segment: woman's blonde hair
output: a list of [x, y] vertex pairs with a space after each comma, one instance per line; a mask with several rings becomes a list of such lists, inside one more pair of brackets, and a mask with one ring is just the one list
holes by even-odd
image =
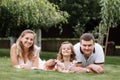
[[25, 30], [24, 30], [19, 37], [16, 42], [17, 46], [17, 55], [21, 58], [23, 58], [23, 54], [22, 56], [23, 52], [23, 45], [21, 41], [21, 38], [25, 36], [25, 34], [30, 33], [34, 35], [34, 39], [33, 44], [29, 49], [29, 53], [28, 58], [30, 59], [34, 56], [33, 51], [34, 53], [34, 46], [36, 39], [36, 33], [33, 31], [29, 29]]
[[62, 52], [62, 45], [67, 44], [69, 44], [72, 52], [70, 53], [72, 53], [70, 57], [70, 59], [71, 63], [74, 59], [75, 61], [75, 54], [72, 43], [69, 42], [69, 41], [66, 41], [62, 42], [60, 47], [59, 50], [58, 54], [57, 59], [63, 62], [64, 62]]

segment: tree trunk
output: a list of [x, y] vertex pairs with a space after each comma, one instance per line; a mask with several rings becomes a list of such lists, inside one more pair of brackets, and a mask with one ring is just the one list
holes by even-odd
[[10, 48], [15, 42], [16, 38], [12, 36], [9, 37], [10, 41]]
[[102, 33], [102, 27], [100, 23], [99, 25], [99, 32], [98, 43], [102, 45], [103, 47], [103, 39], [104, 37]]
[[[104, 47], [103, 46], [105, 45], [103, 44], [104, 42], [103, 43], [104, 40], [104, 36], [105, 32], [104, 35], [102, 29], [103, 29], [101, 25], [101, 22], [99, 25], [99, 35], [98, 39], [99, 45], [100, 43], [104, 49]], [[105, 52], [104, 55], [106, 54]]]
[[37, 42], [36, 43], [40, 48], [41, 46], [41, 29], [37, 29], [36, 32], [37, 35], [36, 38], [37, 36], [36, 40]]
[[106, 37], [105, 49], [105, 57], [107, 53], [107, 49], [108, 43], [109, 33], [110, 27], [108, 26]]

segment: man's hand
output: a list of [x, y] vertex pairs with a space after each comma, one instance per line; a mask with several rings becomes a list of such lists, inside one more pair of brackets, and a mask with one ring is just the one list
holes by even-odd
[[100, 74], [104, 73], [103, 67], [99, 66], [101, 65], [92, 64], [88, 66], [87, 67], [87, 68], [92, 70], [92, 71]]

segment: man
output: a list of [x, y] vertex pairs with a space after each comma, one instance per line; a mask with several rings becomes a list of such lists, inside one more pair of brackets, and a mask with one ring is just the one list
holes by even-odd
[[100, 74], [104, 73], [103, 64], [104, 66], [104, 54], [102, 46], [97, 43], [95, 43], [95, 40], [93, 35], [89, 33], [84, 33], [80, 38], [80, 42], [74, 45], [74, 50], [76, 54], [77, 66], [82, 68], [78, 68], [80, 69], [76, 71], [80, 72], [84, 72], [91, 73], [89, 72], [96, 73], [100, 73]]

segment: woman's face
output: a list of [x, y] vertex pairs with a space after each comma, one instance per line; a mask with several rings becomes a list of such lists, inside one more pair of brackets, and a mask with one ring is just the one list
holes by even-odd
[[67, 55], [65, 56], [70, 55], [72, 54], [70, 53], [72, 53], [70, 44], [63, 44], [62, 47], [62, 55]]
[[33, 45], [34, 41], [34, 35], [31, 33], [26, 33], [21, 39], [21, 41], [23, 45], [25, 48], [29, 48]]

